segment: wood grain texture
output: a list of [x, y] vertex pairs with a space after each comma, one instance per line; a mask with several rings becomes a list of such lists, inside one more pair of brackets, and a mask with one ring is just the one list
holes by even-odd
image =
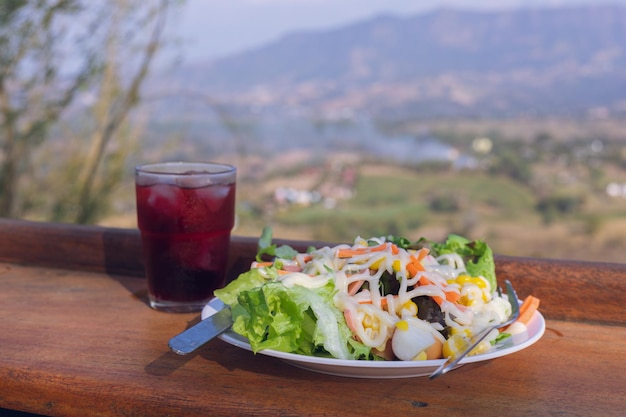
[[119, 229], [94, 226], [82, 226], [69, 224], [47, 223], [7, 219], [0, 219], [0, 260], [10, 262], [39, 265], [51, 267], [132, 275], [139, 276], [143, 275], [143, 263], [141, 255], [141, 244], [138, 231], [131, 229]]
[[507, 257], [496, 257], [496, 272], [499, 280], [510, 279], [514, 284], [519, 297], [522, 298], [530, 293], [541, 299], [541, 311], [550, 318], [621, 325], [626, 325], [626, 307], [624, 294], [626, 294], [626, 264], [566, 261]]
[[250, 353], [215, 340], [190, 356], [180, 357], [168, 351], [167, 339], [199, 320], [195, 314], [168, 314], [152, 310], [145, 305], [142, 280], [138, 278], [2, 264], [0, 307], [0, 407], [58, 416], [101, 416], [250, 415], [340, 415], [353, 416], [403, 415], [421, 412], [451, 416], [480, 415], [618, 415], [626, 405], [624, 397], [615, 394], [615, 387], [625, 386], [626, 380], [622, 359], [626, 353], [626, 327], [548, 320], [545, 337], [529, 349], [493, 361], [465, 366], [435, 381], [422, 378], [391, 380], [366, 380], [328, 376], [300, 370], [275, 359]]
[[[499, 281], [511, 279], [521, 299], [530, 293], [542, 299], [541, 309], [544, 315], [550, 318], [626, 325], [626, 313], [622, 299], [626, 291], [626, 264], [569, 261], [501, 256], [496, 255], [496, 270]], [[31, 222], [16, 220], [0, 219], [0, 261], [67, 269], [142, 277], [144, 273], [139, 234], [137, 230]], [[257, 252], [257, 237], [232, 236], [229, 267], [229, 280], [248, 269]], [[278, 239], [276, 243], [290, 245], [302, 251], [311, 246], [334, 245], [326, 242], [306, 242]]]
[[[167, 349], [168, 339], [199, 320], [198, 314], [169, 314], [151, 310], [146, 303], [145, 281], [141, 276], [137, 232], [113, 229], [0, 221], [0, 363], [0, 407], [52, 416], [278, 416], [482, 415], [533, 416], [563, 415], [568, 416], [622, 416], [626, 400], [619, 392], [626, 384], [626, 328], [624, 321], [625, 268], [621, 265], [580, 263], [533, 259], [497, 258], [498, 274], [513, 281], [521, 297], [530, 292], [542, 298], [541, 310], [548, 319], [545, 337], [528, 349], [491, 361], [467, 365], [431, 382], [428, 378], [393, 379], [356, 379], [323, 375], [295, 368], [276, 359], [250, 353], [216, 339], [190, 356], [180, 357]], [[245, 268], [256, 251], [256, 239], [233, 237], [231, 269]], [[4, 238], [8, 228], [11, 242], [21, 249], [11, 248]], [[105, 248], [104, 237], [120, 248]]]

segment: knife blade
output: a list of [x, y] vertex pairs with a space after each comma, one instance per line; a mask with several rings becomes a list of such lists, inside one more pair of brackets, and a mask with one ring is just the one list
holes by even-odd
[[184, 355], [189, 354], [229, 329], [232, 325], [232, 316], [230, 308], [226, 307], [196, 324], [170, 339], [168, 345], [172, 351], [179, 355]]

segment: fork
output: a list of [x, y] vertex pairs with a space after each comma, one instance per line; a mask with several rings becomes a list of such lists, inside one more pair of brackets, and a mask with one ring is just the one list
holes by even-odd
[[509, 280], [505, 280], [505, 284], [507, 288], [507, 296], [512, 308], [511, 314], [505, 322], [492, 326], [487, 327], [473, 337], [467, 344], [468, 347], [459, 354], [450, 356], [444, 363], [429, 376], [431, 380], [446, 373], [452, 369], [469, 353], [490, 333], [495, 329], [499, 329], [507, 326], [514, 322], [519, 316], [519, 302], [516, 293]]

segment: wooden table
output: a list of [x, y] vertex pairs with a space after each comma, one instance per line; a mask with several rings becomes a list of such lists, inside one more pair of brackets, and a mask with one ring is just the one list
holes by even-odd
[[[538, 343], [520, 352], [490, 361], [466, 365], [433, 381], [423, 377], [404, 379], [358, 379], [329, 376], [298, 369], [276, 359], [251, 353], [215, 339], [192, 355], [180, 357], [168, 351], [167, 340], [199, 320], [198, 314], [171, 314], [155, 311], [147, 307], [138, 233], [133, 230], [0, 220], [0, 408], [53, 416], [172, 416], [187, 415], [348, 416], [467, 415], [546, 416], [622, 416], [626, 411], [626, 265], [496, 257], [498, 277], [511, 279], [521, 297], [531, 292], [542, 299], [541, 310], [547, 321], [547, 332]], [[232, 274], [248, 266], [256, 250], [256, 238], [232, 237]], [[309, 246], [304, 242], [287, 242], [298, 248]]]

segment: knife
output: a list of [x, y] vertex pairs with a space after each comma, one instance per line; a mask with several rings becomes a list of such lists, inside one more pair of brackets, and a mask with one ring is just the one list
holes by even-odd
[[232, 316], [230, 307], [226, 307], [196, 324], [170, 339], [168, 345], [172, 351], [179, 355], [184, 355], [189, 354], [229, 329], [232, 325]]

